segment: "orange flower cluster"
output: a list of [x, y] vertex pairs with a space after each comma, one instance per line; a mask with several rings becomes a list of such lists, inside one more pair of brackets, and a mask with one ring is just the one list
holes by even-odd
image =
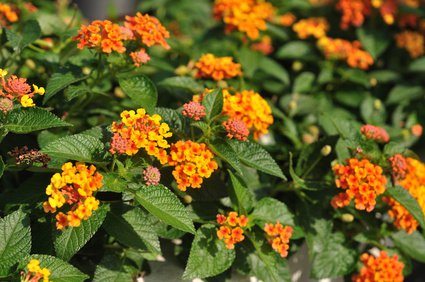
[[6, 4], [0, 3], [0, 27], [6, 26], [8, 23], [12, 23], [18, 21], [18, 15], [14, 9], [10, 5]]
[[280, 16], [276, 21], [279, 24], [285, 27], [287, 27], [292, 26], [292, 25], [296, 20], [296, 19], [295, 15], [289, 12]]
[[272, 110], [265, 99], [261, 97], [261, 95], [251, 90], [244, 90], [231, 95], [226, 89], [223, 92], [224, 99], [223, 108], [223, 113], [231, 118], [242, 121], [253, 133], [254, 139], [258, 140], [261, 135], [268, 132], [268, 128], [273, 122]]
[[227, 137], [231, 139], [233, 138], [237, 139], [241, 141], [246, 141], [249, 135], [249, 131], [245, 123], [242, 121], [232, 118], [228, 119], [230, 120], [225, 121], [222, 123], [227, 133]]
[[45, 91], [44, 87], [39, 87], [33, 84], [33, 89], [31, 92], [31, 86], [26, 82], [26, 78], [20, 78], [15, 75], [11, 75], [9, 78], [5, 79], [8, 73], [6, 70], [0, 69], [1, 86], [0, 89], [0, 97], [3, 97], [12, 101], [16, 99], [20, 102], [23, 107], [34, 107], [35, 105], [32, 98], [33, 98], [35, 94], [44, 95]]
[[196, 62], [195, 66], [197, 70], [196, 76], [199, 78], [212, 78], [217, 81], [232, 78], [238, 76], [242, 74], [241, 69], [241, 65], [233, 62], [233, 57], [217, 57], [212, 54], [208, 53], [201, 56], [199, 60]]
[[396, 155], [391, 156], [388, 160], [391, 166], [391, 172], [395, 180], [401, 180], [405, 178], [407, 173], [407, 161], [405, 157], [403, 155], [399, 154], [394, 154]]
[[266, 55], [267, 55], [273, 52], [273, 49], [271, 37], [267, 36], [262, 36], [260, 42], [254, 43], [251, 45], [251, 49], [254, 50], [258, 51]]
[[397, 34], [396, 35], [396, 41], [397, 47], [405, 49], [409, 54], [411, 58], [416, 58], [421, 56], [425, 54], [425, 42], [424, 35], [418, 32], [412, 31], [404, 31]]
[[221, 225], [217, 232], [217, 237], [225, 242], [226, 248], [230, 249], [234, 249], [234, 245], [244, 240], [245, 236], [243, 235], [244, 231], [243, 228], [247, 226], [248, 220], [246, 216], [242, 215], [238, 216], [238, 213], [233, 211], [228, 213], [228, 217], [221, 214], [217, 214], [217, 223]]
[[268, 240], [271, 245], [273, 249], [281, 255], [281, 257], [287, 257], [288, 253], [289, 245], [289, 241], [291, 237], [293, 232], [293, 228], [289, 226], [282, 227], [284, 226], [280, 223], [278, 221], [275, 225], [271, 223], [269, 223], [265, 224], [264, 230], [267, 234]]
[[368, 124], [361, 126], [361, 134], [365, 136], [368, 139], [375, 140], [373, 141], [385, 143], [389, 142], [390, 139], [389, 135], [385, 129], [380, 127]]
[[165, 39], [169, 38], [170, 34], [157, 18], [151, 16], [146, 14], [144, 15], [138, 12], [135, 17], [126, 16], [125, 27], [132, 31], [135, 36], [140, 38], [143, 43], [144, 44], [149, 47], [159, 44], [166, 49], [171, 49]]
[[92, 194], [103, 186], [102, 181], [103, 177], [100, 173], [96, 172], [96, 167], [92, 165], [89, 167], [83, 163], [76, 163], [75, 167], [70, 161], [62, 166], [62, 173], [57, 173], [52, 176], [51, 182], [46, 189], [46, 193], [49, 197], [47, 201], [42, 204], [45, 212], [55, 213], [57, 209], [61, 208], [66, 204], [70, 206], [70, 210], [66, 214], [59, 212], [56, 216], [56, 225], [57, 229], [61, 230], [68, 226], [76, 227], [80, 226], [82, 220], [87, 220], [99, 206], [99, 202]]
[[362, 254], [360, 259], [363, 264], [363, 266], [358, 274], [354, 275], [352, 278], [352, 282], [400, 282], [404, 281], [403, 273], [404, 264], [398, 260], [398, 255], [389, 256], [385, 251], [381, 251], [378, 257], [374, 257], [374, 256], [367, 253]]
[[112, 138], [110, 152], [113, 154], [122, 154], [133, 155], [137, 153], [141, 148], [145, 149], [148, 155], [156, 157], [163, 165], [169, 160], [165, 149], [170, 147], [166, 139], [172, 136], [169, 126], [165, 123], [161, 123], [161, 116], [154, 114], [153, 116], [147, 115], [145, 109], [141, 108], [136, 111], [123, 111], [121, 114], [121, 122], [117, 123], [113, 122], [111, 131], [115, 133]]
[[150, 60], [150, 56], [147, 54], [145, 49], [143, 48], [142, 48], [138, 51], [132, 52], [129, 54], [133, 62], [136, 67], [140, 67], [141, 65], [145, 64]]
[[398, 9], [397, 2], [397, 0], [372, 0], [371, 3], [374, 8], [379, 8], [380, 12], [381, 15], [385, 23], [391, 25], [394, 23], [396, 14]]
[[368, 159], [359, 160], [355, 158], [347, 160], [348, 165], [343, 165], [337, 164], [332, 167], [333, 171], [336, 177], [335, 183], [338, 188], [345, 189], [346, 191], [338, 194], [332, 199], [331, 204], [334, 208], [339, 208], [348, 206], [353, 198], [354, 198], [356, 209], [365, 210], [369, 212], [373, 210], [376, 204], [376, 198], [385, 192], [385, 187], [387, 180], [381, 167], [373, 164]]
[[[425, 214], [425, 164], [417, 160], [411, 158], [407, 158], [407, 172], [404, 179], [398, 181], [398, 183], [405, 189], [418, 201], [419, 205]], [[418, 226], [418, 222], [414, 218], [403, 206], [393, 199], [385, 197], [383, 200], [390, 205], [390, 209], [387, 214], [394, 220], [393, 224], [399, 229], [404, 229], [407, 233], [411, 233], [416, 230]]]
[[218, 168], [218, 164], [213, 159], [214, 155], [207, 147], [205, 143], [197, 143], [189, 140], [187, 141], [179, 141], [171, 145], [170, 152], [168, 159], [168, 164], [175, 167], [172, 173], [178, 185], [178, 189], [185, 191], [187, 187], [200, 188], [204, 178], [209, 178], [214, 171]]
[[269, 3], [265, 1], [249, 0], [215, 0], [213, 9], [214, 17], [218, 20], [222, 19], [226, 26], [226, 32], [231, 32], [238, 29], [240, 32], [244, 33], [251, 39], [258, 39], [260, 32], [267, 29], [266, 21], [272, 18], [275, 13], [275, 8]]
[[358, 27], [362, 25], [366, 16], [370, 15], [371, 11], [370, 0], [339, 0], [336, 6], [337, 10], [339, 10], [342, 14], [341, 22], [340, 23], [340, 27], [345, 30], [351, 25]]
[[295, 24], [293, 25], [293, 29], [297, 34], [300, 39], [305, 39], [311, 36], [312, 36], [318, 39], [324, 37], [329, 29], [329, 25], [326, 19], [322, 17], [313, 17], [311, 18], [303, 19], [299, 21]]
[[369, 53], [361, 49], [361, 44], [359, 41], [355, 41], [351, 42], [343, 39], [338, 38], [334, 39], [327, 37], [323, 37], [318, 40], [317, 44], [324, 54], [326, 58], [331, 59], [342, 60], [346, 60], [347, 64], [353, 68], [368, 69], [374, 62], [373, 58]]
[[124, 41], [125, 37], [119, 25], [112, 22], [108, 20], [96, 20], [87, 26], [86, 25], [82, 25], [77, 36], [73, 37], [73, 40], [79, 41], [77, 47], [82, 50], [84, 47], [93, 48], [99, 48], [102, 52], [107, 53], [111, 53], [113, 50], [119, 53], [123, 53], [127, 50], [124, 46]]
[[46, 268], [41, 268], [40, 265], [40, 261], [36, 259], [31, 259], [29, 263], [27, 265], [28, 273], [22, 272], [21, 275], [21, 282], [36, 282], [40, 281], [41, 278], [43, 282], [49, 282], [50, 271]]

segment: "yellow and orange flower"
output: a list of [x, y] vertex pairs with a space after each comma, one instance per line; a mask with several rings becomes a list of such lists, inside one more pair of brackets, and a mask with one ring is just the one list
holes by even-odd
[[287, 257], [288, 253], [289, 245], [289, 241], [291, 237], [293, 232], [293, 228], [289, 226], [284, 227], [281, 223], [277, 222], [276, 224], [268, 223], [265, 224], [264, 231], [266, 232], [268, 239], [269, 244], [271, 245], [273, 249], [281, 255], [281, 257]]
[[332, 199], [331, 204], [334, 208], [341, 208], [349, 205], [352, 199], [354, 198], [355, 208], [361, 210], [365, 210], [369, 212], [373, 210], [376, 204], [376, 198], [385, 192], [385, 187], [387, 180], [380, 166], [372, 164], [369, 160], [365, 159], [359, 160], [355, 158], [347, 159], [347, 165], [335, 164], [332, 169], [336, 177], [335, 182], [337, 188], [345, 189], [345, 192], [340, 193]]
[[163, 165], [169, 160], [165, 149], [170, 147], [166, 139], [172, 136], [169, 126], [165, 123], [161, 123], [161, 116], [156, 114], [149, 116], [143, 108], [139, 108], [136, 112], [132, 110], [128, 111], [123, 111], [121, 114], [121, 122], [117, 123], [113, 122], [111, 131], [115, 134], [112, 136], [110, 152], [113, 154], [121, 154], [134, 155], [142, 148], [148, 153], [146, 154], [156, 157]]
[[404, 264], [398, 260], [398, 255], [389, 256], [385, 251], [381, 251], [378, 257], [374, 257], [374, 256], [367, 253], [362, 254], [360, 259], [363, 265], [359, 273], [353, 276], [352, 279], [353, 282], [400, 282], [404, 281], [403, 272]]
[[51, 179], [51, 183], [46, 187], [46, 194], [50, 197], [43, 204], [44, 211], [54, 213], [65, 205], [69, 205], [70, 209], [66, 214], [59, 212], [56, 216], [56, 225], [57, 229], [61, 230], [68, 226], [77, 227], [81, 224], [81, 220], [87, 220], [99, 206], [99, 201], [94, 197], [94, 193], [103, 186], [102, 180], [103, 176], [98, 172], [96, 172], [96, 167], [92, 165], [89, 167], [83, 163], [76, 163], [74, 166], [70, 161], [62, 166], [62, 172], [54, 174]]
[[222, 20], [226, 25], [226, 32], [231, 32], [238, 29], [240, 32], [244, 33], [251, 39], [257, 39], [262, 31], [266, 30], [267, 28], [266, 22], [274, 16], [275, 12], [275, 8], [269, 3], [265, 1], [249, 0], [215, 0], [213, 9], [214, 17], [218, 20]]
[[271, 37], [267, 36], [262, 36], [260, 42], [254, 43], [251, 45], [251, 49], [254, 50], [258, 51], [266, 55], [267, 55], [273, 52], [273, 49]]
[[218, 165], [214, 159], [214, 155], [207, 147], [205, 143], [197, 143], [189, 140], [187, 141], [179, 141], [171, 145], [170, 152], [168, 159], [168, 164], [175, 167], [172, 173], [178, 185], [179, 190], [186, 191], [187, 187], [200, 188], [204, 178], [209, 178], [214, 171], [218, 168]]
[[119, 53], [123, 53], [127, 50], [124, 46], [124, 41], [126, 38], [122, 31], [122, 29], [119, 25], [112, 22], [108, 20], [95, 20], [87, 26], [86, 25], [82, 25], [77, 35], [72, 39], [79, 42], [77, 46], [79, 49], [83, 49], [84, 47], [93, 48], [97, 48], [105, 53], [111, 53], [113, 50]]
[[15, 8], [8, 4], [0, 3], [0, 27], [7, 26], [9, 23], [13, 23], [19, 20], [18, 15], [15, 9]]
[[[425, 213], [425, 164], [415, 159], [407, 158], [407, 173], [406, 171], [404, 179], [399, 180], [398, 183], [412, 195], [417, 201], [423, 212]], [[418, 226], [418, 222], [414, 218], [403, 206], [392, 198], [386, 196], [383, 200], [390, 205], [390, 209], [387, 214], [394, 220], [393, 223], [397, 229], [404, 229], [407, 233], [411, 233], [416, 230]]]
[[299, 21], [295, 24], [293, 25], [293, 29], [297, 34], [300, 39], [305, 39], [312, 36], [318, 39], [326, 36], [326, 34], [329, 29], [329, 25], [326, 19], [322, 17], [313, 17], [311, 18], [303, 19]]
[[37, 282], [41, 281], [44, 282], [48, 282], [52, 280], [49, 280], [50, 273], [49, 269], [40, 267], [40, 261], [36, 259], [31, 259], [29, 263], [27, 265], [28, 272], [21, 272], [21, 282]]
[[351, 25], [357, 27], [362, 25], [365, 19], [365, 17], [371, 14], [370, 0], [339, 0], [336, 6], [337, 10], [339, 10], [342, 14], [340, 25], [341, 29], [347, 29]]
[[425, 42], [424, 35], [418, 32], [412, 31], [404, 31], [397, 34], [396, 35], [396, 41], [397, 47], [405, 49], [409, 54], [411, 58], [416, 58], [424, 55], [425, 53]]
[[5, 78], [8, 73], [6, 70], [0, 69], [1, 86], [0, 89], [0, 97], [3, 97], [12, 101], [17, 99], [23, 107], [34, 107], [35, 105], [32, 98], [33, 98], [35, 94], [44, 95], [45, 91], [44, 87], [39, 87], [33, 84], [33, 90], [31, 90], [31, 86], [26, 82], [28, 80], [25, 78], [20, 78], [15, 75], [12, 75], [6, 79]]
[[227, 217], [221, 214], [217, 214], [217, 223], [221, 225], [217, 232], [217, 237], [225, 242], [226, 248], [230, 249], [234, 249], [235, 244], [240, 242], [244, 240], [245, 236], [244, 235], [244, 229], [248, 223], [248, 218], [244, 215], [239, 216], [237, 212], [231, 211], [233, 212], [229, 212]]
[[197, 71], [196, 76], [199, 78], [211, 78], [217, 81], [232, 78], [237, 76], [242, 75], [241, 69], [241, 65], [233, 62], [233, 57], [217, 57], [212, 54], [208, 53], [201, 56], [199, 60], [195, 64]]
[[287, 27], [292, 26], [296, 19], [295, 15], [289, 12], [280, 16], [275, 20], [277, 24], [279, 24], [285, 27]]

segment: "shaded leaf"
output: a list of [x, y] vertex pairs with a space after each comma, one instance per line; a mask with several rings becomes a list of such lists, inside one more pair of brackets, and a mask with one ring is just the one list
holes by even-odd
[[157, 90], [155, 86], [151, 80], [147, 77], [143, 75], [131, 77], [123, 77], [119, 78], [119, 84], [122, 89], [126, 95], [130, 97], [134, 105], [138, 107], [143, 108], [149, 113], [153, 113], [155, 107], [157, 102], [158, 96]]

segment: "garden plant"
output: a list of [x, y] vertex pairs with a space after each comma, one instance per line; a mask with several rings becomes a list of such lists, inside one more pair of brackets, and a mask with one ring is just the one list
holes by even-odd
[[287, 263], [306, 248], [311, 279], [342, 278], [346, 281], [404, 281], [425, 262], [425, 162], [421, 123], [425, 123], [425, 1], [414, 0], [142, 0], [132, 14], [119, 15], [111, 8], [107, 19], [86, 20], [76, 6], [65, 0], [2, 1], [0, 9], [0, 280], [34, 282], [131, 281], [154, 274], [150, 262], [171, 256], [183, 273], [177, 280], [231, 281], [236, 276], [255, 277], [262, 281], [292, 281], [294, 271]]

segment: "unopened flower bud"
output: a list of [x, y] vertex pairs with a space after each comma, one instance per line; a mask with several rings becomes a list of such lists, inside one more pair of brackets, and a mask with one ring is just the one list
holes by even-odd
[[122, 89], [120, 87], [116, 87], [114, 90], [114, 95], [119, 98], [124, 98], [126, 96]]
[[1, 111], [5, 114], [13, 110], [13, 101], [7, 98], [0, 98], [0, 111]]
[[183, 198], [184, 202], [188, 204], [190, 204], [192, 202], [193, 198], [189, 195], [185, 195]]
[[27, 59], [25, 62], [25, 64], [28, 68], [33, 69], [37, 68], [36, 67], [36, 66], [35, 62], [31, 59]]
[[309, 131], [313, 136], [317, 138], [319, 136], [320, 130], [317, 126], [313, 125], [310, 125], [308, 129]]
[[348, 213], [344, 213], [343, 215], [342, 213], [341, 220], [344, 222], [349, 223], [353, 221], [354, 220], [354, 216], [353, 215]]
[[332, 151], [332, 147], [330, 145], [326, 145], [322, 147], [321, 152], [322, 156], [328, 156]]
[[292, 65], [292, 67], [293, 71], [297, 72], [301, 70], [302, 70], [303, 66], [303, 63], [299, 61], [294, 61]]
[[374, 99], [374, 107], [376, 110], [380, 110], [382, 107], [382, 101], [380, 99], [376, 99], [375, 101]]
[[289, 107], [290, 111], [295, 111], [297, 108], [297, 102], [295, 100], [291, 100], [289, 104]]
[[188, 74], [190, 71], [190, 70], [187, 66], [183, 65], [181, 65], [175, 69], [175, 74], [180, 76], [184, 76]]
[[371, 87], [375, 87], [378, 83], [378, 82], [376, 78], [371, 78], [369, 81]]
[[303, 133], [302, 139], [304, 144], [310, 144], [314, 142], [315, 142], [316, 138], [313, 138], [315, 137], [310, 134], [306, 133], [304, 135]]
[[222, 80], [220, 81], [218, 81], [217, 84], [218, 87], [225, 89], [229, 87], [226, 81]]
[[83, 67], [82, 69], [82, 73], [85, 75], [89, 75], [91, 72], [91, 68], [87, 67]]

